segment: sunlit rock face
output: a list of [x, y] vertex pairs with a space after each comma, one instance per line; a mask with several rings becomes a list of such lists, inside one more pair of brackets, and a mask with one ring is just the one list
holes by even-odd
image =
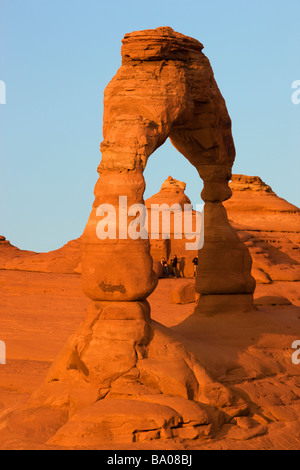
[[258, 176], [233, 175], [230, 185], [233, 195], [225, 204], [230, 222], [249, 249], [253, 260], [252, 274], [256, 279], [258, 283], [272, 283], [272, 281], [300, 281], [300, 209], [277, 195], [270, 186], [265, 183]]
[[208, 60], [202, 52], [203, 46], [197, 40], [177, 33], [167, 26], [155, 29], [126, 34], [123, 40], [122, 53], [122, 64], [115, 76], [105, 89], [104, 97], [103, 140], [101, 145], [102, 159], [98, 168], [99, 179], [95, 187], [95, 200], [90, 217], [82, 238], [82, 266], [83, 288], [87, 296], [94, 300], [106, 300], [129, 301], [145, 299], [153, 290], [157, 283], [150, 254], [149, 240], [118, 239], [114, 240], [98, 240], [96, 231], [99, 220], [96, 213], [99, 204], [112, 204], [117, 208], [116, 232], [119, 233], [119, 218], [118, 203], [120, 195], [127, 197], [128, 205], [144, 202], [143, 195], [145, 186], [143, 171], [151, 154], [169, 138], [173, 144], [196, 168], [204, 183], [202, 198], [207, 204], [205, 211], [205, 240], [203, 249], [199, 252], [199, 275], [197, 281], [197, 291], [202, 295], [235, 294], [252, 294], [255, 284], [251, 274], [251, 259], [248, 251], [229, 225], [222, 202], [232, 196], [228, 184], [235, 155], [235, 150], [231, 132], [231, 121], [223, 98], [215, 81], [212, 69]]
[[[154, 272], [149, 240], [121, 237], [119, 197], [126, 197], [127, 205], [142, 204], [145, 185], [143, 174], [148, 158], [169, 137], [174, 145], [196, 168], [204, 183], [202, 198], [206, 202], [204, 245], [199, 252], [199, 265], [196, 287], [199, 297], [197, 311], [191, 318], [193, 331], [197, 331], [200, 313], [220, 314], [234, 306], [241, 312], [251, 307], [255, 282], [251, 275], [251, 258], [247, 249], [230, 225], [222, 202], [232, 196], [228, 184], [235, 155], [230, 120], [224, 100], [216, 84], [209, 61], [202, 52], [203, 46], [196, 40], [175, 32], [170, 28], [165, 27], [128, 34], [123, 38], [122, 65], [104, 92], [103, 141], [101, 145], [102, 159], [98, 168], [99, 178], [94, 190], [95, 198], [91, 214], [81, 239], [82, 249], [82, 282], [84, 293], [91, 299], [85, 320], [71, 337], [53, 364], [43, 385], [30, 400], [30, 426], [38, 427], [46, 408], [53, 421], [43, 438], [47, 445], [84, 447], [116, 442], [128, 443], [163, 438], [199, 439], [213, 437], [233, 417], [249, 411], [244, 399], [214, 378], [208, 370], [201, 354], [190, 348], [189, 340], [151, 320], [150, 307], [146, 299], [156, 287], [157, 277]], [[99, 206], [104, 204], [114, 207], [116, 214], [114, 225], [116, 237], [100, 239], [98, 234]], [[182, 202], [186, 200], [181, 183], [168, 182], [161, 190], [165, 195], [170, 185], [176, 186]], [[259, 433], [267, 432], [259, 422], [252, 423]]]

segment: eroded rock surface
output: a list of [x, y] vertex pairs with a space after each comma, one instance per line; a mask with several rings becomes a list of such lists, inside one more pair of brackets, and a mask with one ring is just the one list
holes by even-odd
[[300, 281], [300, 209], [277, 196], [268, 185], [263, 182], [260, 178], [243, 175], [233, 175], [230, 185], [234, 196], [224, 204], [226, 208], [230, 222], [249, 249], [253, 260], [253, 269], [252, 273], [258, 283], [269, 283], [276, 281]]
[[[206, 233], [204, 246], [199, 255], [200, 275], [197, 280], [197, 291], [204, 295], [216, 295], [220, 293], [252, 295], [256, 283], [250, 275], [251, 260], [248, 250], [231, 229], [222, 202], [232, 196], [228, 184], [235, 155], [235, 150], [231, 132], [231, 121], [223, 98], [216, 83], [209, 61], [202, 52], [203, 46], [196, 40], [175, 32], [171, 28], [164, 27], [125, 35], [122, 48], [122, 65], [115, 76], [105, 89], [104, 104], [103, 141], [101, 145], [102, 159], [98, 169], [99, 179], [95, 188], [95, 200], [89, 220], [82, 237], [82, 266], [83, 288], [87, 296], [94, 300], [140, 301], [152, 292], [157, 283], [150, 255], [149, 240], [131, 240], [120, 238], [116, 240], [98, 240], [97, 235], [97, 209], [100, 204], [112, 204], [117, 208], [116, 231], [120, 233], [118, 204], [120, 195], [127, 197], [128, 207], [134, 203], [143, 203], [144, 182], [143, 171], [150, 155], [169, 137], [174, 146], [195, 166], [204, 183], [202, 198], [206, 203]], [[105, 286], [115, 286], [111, 290]]]
[[[230, 421], [248, 406], [243, 398], [213, 378], [201, 363], [201, 357], [193, 353], [176, 333], [151, 320], [147, 298], [157, 285], [148, 239], [132, 239], [124, 236], [132, 219], [124, 224], [120, 213], [119, 196], [126, 197], [127, 205], [142, 204], [145, 185], [143, 172], [150, 154], [169, 137], [174, 145], [196, 168], [204, 183], [202, 197], [206, 204], [204, 245], [199, 254], [199, 268], [195, 288], [200, 295], [196, 312], [190, 321], [199, 325], [202, 313], [219, 314], [234, 306], [239, 315], [252, 308], [252, 298], [255, 282], [251, 275], [251, 258], [248, 250], [230, 225], [222, 202], [232, 196], [228, 184], [235, 155], [230, 120], [224, 100], [216, 84], [209, 61], [202, 52], [203, 46], [196, 40], [175, 32], [170, 28], [164, 27], [125, 35], [122, 48], [122, 65], [105, 90], [102, 155], [92, 211], [82, 237], [82, 284], [84, 292], [91, 300], [85, 321], [72, 336], [51, 368], [44, 384], [32, 397], [24, 413], [30, 416], [30, 426], [42, 426], [45, 411], [51, 415], [51, 425], [43, 435], [43, 442], [49, 445], [70, 446], [70, 438], [75, 446], [91, 446], [119, 440], [127, 442], [157, 438], [176, 438], [189, 439], [214, 437], [227, 422], [236, 427], [236, 434], [241, 426]], [[101, 204], [114, 205], [116, 216], [112, 229], [116, 232], [115, 237], [100, 239], [98, 229], [99, 219], [105, 215], [98, 210]], [[267, 430], [252, 420], [243, 424], [247, 429], [257, 427], [254, 436]], [[4, 425], [8, 426], [16, 417], [14, 414]]]
[[38, 253], [20, 249], [11, 244], [4, 236], [0, 236], [0, 269], [38, 272], [67, 274], [80, 273], [81, 271], [81, 262], [80, 239], [71, 240], [65, 245], [59, 249], [44, 253]]

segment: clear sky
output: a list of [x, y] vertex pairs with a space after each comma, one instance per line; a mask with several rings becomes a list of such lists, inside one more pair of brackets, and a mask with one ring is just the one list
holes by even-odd
[[[299, 206], [300, 106], [292, 103], [292, 82], [300, 79], [299, 47], [300, 43], [300, 0], [294, 0], [98, 0], [0, 0], [0, 79], [6, 83], [6, 104], [0, 104], [0, 233], [20, 248], [41, 251], [55, 249], [81, 234], [88, 218], [93, 200], [93, 188], [98, 176], [96, 170], [101, 157], [99, 147], [102, 137], [103, 90], [121, 64], [120, 47], [124, 33], [167, 25], [179, 32], [194, 37], [204, 44], [204, 52], [210, 61], [233, 122], [233, 132], [237, 153], [233, 172], [260, 176], [282, 197]], [[195, 170], [168, 142], [151, 156], [145, 172], [147, 186], [145, 198], [158, 191], [164, 179], [169, 175], [187, 182], [187, 192], [193, 203], [200, 202], [201, 183]]]

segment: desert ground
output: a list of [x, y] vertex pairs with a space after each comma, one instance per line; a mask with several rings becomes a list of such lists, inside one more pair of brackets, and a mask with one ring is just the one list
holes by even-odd
[[[232, 201], [236, 211], [234, 224], [240, 223], [241, 196], [250, 200], [249, 213], [253, 208], [253, 196], [257, 204], [264, 198], [260, 214], [267, 215], [269, 226], [257, 231], [257, 223], [262, 223], [263, 217], [252, 218], [252, 227], [245, 213], [243, 219], [249, 224], [240, 228], [240, 236], [249, 241], [253, 260], [253, 273], [257, 282], [254, 297], [254, 308], [247, 312], [216, 311], [214, 315], [193, 316], [195, 308], [194, 282], [193, 277], [160, 278], [157, 288], [149, 297], [152, 319], [171, 330], [189, 350], [201, 359], [201, 363], [214, 379], [228, 387], [244, 402], [213, 437], [180, 436], [162, 439], [152, 439], [141, 442], [124, 443], [115, 441], [96, 445], [75, 443], [66, 445], [67, 448], [171, 449], [300, 449], [300, 365], [292, 364], [292, 342], [300, 338], [300, 299], [299, 280], [294, 280], [298, 260], [290, 257], [297, 245], [298, 227], [287, 211], [266, 213], [265, 200], [285, 204], [259, 181], [251, 179], [250, 184], [260, 186], [250, 189], [248, 176], [235, 178], [247, 190], [239, 192], [234, 179]], [[41, 426], [32, 425], [30, 417], [18, 417], [18, 410], [23, 409], [33, 393], [43, 384], [51, 365], [68, 339], [84, 319], [89, 300], [83, 293], [80, 273], [78, 252], [79, 242], [74, 242], [51, 254], [34, 254], [20, 251], [3, 239], [0, 276], [1, 296], [0, 337], [6, 343], [7, 363], [0, 366], [0, 448], [5, 449], [56, 449], [62, 446], [47, 443], [47, 439], [59, 426], [51, 421], [51, 417], [44, 416]], [[288, 233], [269, 225], [279, 216], [293, 221], [294, 229]], [[253, 243], [260, 235], [260, 242]], [[265, 242], [272, 237], [272, 244]], [[52, 270], [65, 272], [42, 272]]]
[[[196, 326], [189, 320], [194, 308], [194, 303], [173, 305], [169, 295], [176, 285], [187, 281], [180, 279], [161, 279], [157, 288], [149, 298], [152, 318], [173, 330], [205, 361], [206, 366], [218, 380], [232, 387], [242, 396], [247, 396], [252, 415], [256, 417], [262, 427], [249, 428], [249, 417], [239, 417], [244, 433], [230, 437], [219, 436], [211, 440], [162, 440], [139, 444], [126, 444], [118, 448], [205, 449], [300, 449], [300, 366], [292, 364], [292, 342], [300, 335], [300, 306], [292, 305], [257, 306], [257, 310], [243, 315], [221, 313], [215, 316], [202, 318]], [[52, 362], [66, 341], [83, 319], [88, 301], [81, 291], [80, 275], [26, 272], [2, 270], [0, 274], [1, 284], [1, 316], [0, 325], [1, 337], [7, 344], [7, 364], [0, 366], [0, 413], [1, 419], [13, 409], [25, 404], [32, 393], [41, 385]], [[40, 436], [24, 422], [24, 426], [1, 430], [0, 448], [53, 448], [43, 445], [43, 429]], [[297, 287], [287, 282], [276, 282], [270, 286], [258, 285], [255, 295], [256, 299], [275, 294], [295, 295]]]

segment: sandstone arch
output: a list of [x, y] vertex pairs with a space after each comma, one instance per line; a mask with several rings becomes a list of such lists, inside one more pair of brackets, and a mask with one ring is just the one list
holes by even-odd
[[104, 139], [101, 145], [102, 159], [98, 168], [99, 178], [95, 188], [95, 202], [82, 239], [83, 273], [83, 289], [87, 296], [94, 300], [109, 301], [133, 301], [145, 299], [154, 289], [157, 282], [153, 272], [148, 240], [98, 240], [96, 234], [97, 217], [96, 210], [100, 203], [109, 203], [117, 206], [119, 195], [127, 195], [129, 204], [143, 203], [144, 182], [143, 171], [151, 154], [169, 137], [174, 146], [195, 166], [204, 183], [202, 197], [205, 202], [205, 244], [199, 255], [199, 274], [197, 280], [197, 290], [207, 304], [207, 296], [244, 294], [244, 301], [249, 303], [256, 283], [251, 276], [251, 258], [247, 250], [230, 226], [222, 202], [232, 196], [228, 185], [235, 156], [235, 150], [231, 132], [231, 121], [223, 98], [216, 83], [209, 61], [202, 52], [203, 46], [196, 40], [175, 32], [171, 28], [163, 27], [157, 29], [137, 32], [125, 35], [122, 48], [122, 65], [115, 76], [106, 88], [104, 95], [104, 116], [103, 131]]
[[212, 70], [199, 42], [174, 32], [170, 27], [133, 33], [125, 36], [122, 51], [123, 64], [105, 91], [104, 122], [104, 140], [101, 145], [102, 155], [93, 208], [82, 238], [82, 276], [84, 293], [91, 299], [84, 322], [71, 337], [51, 367], [44, 384], [31, 398], [25, 411], [30, 417], [31, 426], [41, 425], [42, 413], [49, 413], [55, 424], [44, 432], [47, 444], [63, 446], [94, 447], [113, 442], [127, 443], [156, 438], [176, 438], [191, 439], [214, 436], [229, 419], [249, 411], [243, 399], [213, 378], [201, 363], [201, 359], [174, 332], [151, 320], [150, 307], [146, 299], [156, 286], [157, 280], [152, 268], [149, 240], [113, 239], [99, 240], [96, 234], [97, 207], [104, 203], [118, 207], [119, 195], [127, 196], [129, 204], [142, 203], [145, 186], [143, 171], [151, 153], [169, 137], [173, 143], [197, 169], [204, 182], [202, 196], [206, 203], [204, 248], [199, 252], [200, 268], [196, 286], [200, 296], [199, 308], [202, 312], [219, 313], [220, 303], [232, 306], [229, 298], [238, 299], [239, 311], [250, 305], [255, 281], [250, 277], [251, 257], [230, 226], [222, 202], [231, 195], [228, 184], [235, 155], [230, 122], [225, 103], [214, 80]]

